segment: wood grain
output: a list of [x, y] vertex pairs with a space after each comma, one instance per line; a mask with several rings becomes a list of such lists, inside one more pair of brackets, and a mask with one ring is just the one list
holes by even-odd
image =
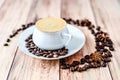
[[[33, 58], [24, 54], [24, 53], [19, 50], [18, 50], [16, 54], [16, 56], [11, 69], [10, 72], [10, 76], [9, 74], [8, 80], [59, 80], [59, 60], [53, 61], [42, 60]], [[30, 20], [34, 20], [34, 18], [37, 14], [38, 17], [46, 17], [51, 16], [60, 17], [60, 1], [55, 0], [51, 1], [47, 0], [36, 0], [31, 3], [33, 3], [31, 7], [31, 10], [28, 17], [27, 22], [32, 21]]]
[[31, 0], [25, 2], [24, 0], [18, 1], [20, 0], [5, 0], [4, 5], [1, 6], [0, 11], [0, 16], [1, 14], [0, 19], [0, 80], [6, 80], [7, 77], [9, 73], [9, 71], [11, 67], [11, 65], [15, 56], [16, 51], [17, 47], [17, 42], [18, 36], [15, 37], [17, 38], [14, 38], [9, 47], [3, 47], [3, 42], [4, 44], [6, 40], [9, 35], [10, 34], [16, 29], [19, 27], [20, 27], [21, 24], [25, 22], [27, 18], [25, 17], [28, 15], [30, 8], [31, 4]]
[[[76, 19], [80, 18], [79, 19], [87, 18], [92, 21], [92, 23], [96, 24], [95, 21], [94, 15], [93, 15], [90, 3], [89, 4], [89, 0], [63, 0], [62, 3], [63, 1], [62, 6], [62, 16], [65, 17], [70, 17]], [[63, 80], [112, 80], [109, 70], [109, 68], [107, 67], [105, 68], [92, 69], [85, 72], [80, 73], [78, 72], [72, 72], [68, 70], [60, 70], [60, 79]], [[89, 30], [81, 28], [80, 29], [85, 33], [86, 39], [86, 43], [85, 45], [80, 52], [79, 52], [75, 55], [72, 56], [68, 58], [68, 62], [72, 62], [74, 60], [80, 60], [81, 57], [87, 54], [89, 54], [95, 50], [94, 48], [95, 44], [94, 42], [94, 38], [89, 31]]]
[[[120, 0], [103, 0], [105, 1], [99, 0], [0, 0], [0, 80], [120, 80], [120, 53], [120, 39], [119, 35], [120, 31]], [[108, 67], [104, 68], [91, 69], [84, 72], [78, 73], [80, 72], [72, 72], [68, 70], [65, 70], [59, 69], [59, 60], [51, 61], [37, 59], [30, 57], [26, 55], [20, 50], [19, 50], [17, 46], [17, 42], [19, 37], [19, 35], [12, 39], [11, 44], [7, 47], [3, 47], [3, 44], [12, 32], [14, 32], [17, 28], [21, 27], [21, 24], [27, 23], [33, 21], [34, 21], [35, 17], [39, 18], [48, 17], [50, 17], [48, 16], [71, 18], [76, 19], [81, 19], [88, 18], [92, 23], [96, 25], [100, 25], [104, 31], [108, 32], [114, 43], [115, 49], [114, 53], [112, 51], [113, 55], [112, 62], [108, 64], [110, 65]], [[92, 53], [95, 49], [94, 48], [95, 44], [94, 42], [94, 38], [91, 34], [87, 28], [83, 28], [79, 27], [85, 34], [86, 38], [86, 43], [84, 47], [78, 52], [74, 55], [68, 58], [68, 63], [72, 63], [73, 60], [80, 60], [84, 55]]]
[[[97, 25], [101, 25], [102, 29], [107, 31], [109, 34], [109, 35], [112, 39], [114, 43], [115, 50], [116, 51], [112, 52], [113, 56], [112, 61], [113, 62], [109, 63], [109, 66], [112, 78], [114, 79], [112, 80], [120, 80], [120, 65], [119, 67], [120, 63], [120, 56], [119, 52], [120, 54], [120, 48], [119, 50], [120, 46], [120, 39], [119, 35], [120, 31], [120, 26], [119, 28], [120, 24], [120, 2], [119, 4], [118, 0], [106, 0], [103, 2], [104, 1], [92, 0], [92, 2], [91, 3], [93, 8], [97, 23]], [[105, 3], [107, 4], [104, 4]]]

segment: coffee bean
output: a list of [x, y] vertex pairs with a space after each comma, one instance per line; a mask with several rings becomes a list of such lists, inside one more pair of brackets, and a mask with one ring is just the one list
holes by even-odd
[[91, 57], [89, 55], [85, 55], [85, 59], [89, 59]]
[[55, 58], [59, 57], [58, 56], [57, 54], [52, 56]]
[[89, 65], [88, 64], [83, 66], [86, 67], [84, 68], [89, 69]]
[[108, 48], [112, 51], [114, 51], [114, 48], [112, 47]]
[[10, 42], [10, 39], [7, 39], [6, 42]]
[[95, 34], [95, 31], [93, 30], [90, 31], [92, 32], [90, 33]]
[[5, 42], [4, 46], [8, 46], [7, 42], [6, 44]]
[[99, 26], [95, 29], [99, 31], [100, 31], [101, 27]]
[[104, 62], [110, 62], [112, 60], [109, 58], [104, 58]]
[[18, 31], [17, 32], [21, 31], [23, 29], [20, 28], [16, 30]]
[[65, 49], [61, 52], [60, 51], [60, 55], [64, 55], [68, 53], [68, 51], [69, 50]]
[[71, 66], [75, 66], [80, 64], [80, 62], [78, 61], [73, 61], [71, 65]]
[[81, 64], [84, 64], [86, 62], [85, 58], [82, 58], [80, 61]]
[[70, 67], [70, 69], [72, 72], [76, 71], [75, 67]]
[[48, 54], [43, 54], [43, 57], [46, 57], [47, 55]]
[[105, 67], [108, 65], [105, 63], [104, 63], [100, 66]]
[[25, 28], [27, 26], [23, 24], [22, 27], [23, 28]]
[[66, 60], [67, 59], [60, 59], [60, 64], [63, 65], [65, 64]]
[[10, 35], [9, 38], [13, 38], [13, 35]]
[[112, 55], [110, 51], [107, 51], [108, 57], [112, 57]]
[[61, 65], [61, 69], [68, 69], [66, 65]]
[[103, 49], [103, 52], [107, 52], [109, 50], [107, 49]]
[[77, 71], [80, 72], [84, 71], [83, 70], [80, 66]]
[[79, 27], [80, 23], [79, 20], [76, 20], [76, 23]]
[[52, 58], [53, 56], [54, 55], [50, 54], [46, 56], [48, 58]]
[[84, 66], [83, 68], [82, 66], [82, 71], [86, 71], [87, 69], [88, 68]]

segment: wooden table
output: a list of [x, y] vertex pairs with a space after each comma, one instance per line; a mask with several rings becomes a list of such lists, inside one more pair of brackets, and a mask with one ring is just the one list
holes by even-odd
[[[0, 0], [0, 80], [120, 80], [120, 28], [120, 0]], [[33, 21], [36, 16], [41, 17], [41, 18], [50, 16], [63, 17], [69, 18], [70, 17], [74, 19], [80, 19], [87, 18], [92, 21], [95, 25], [100, 25], [104, 31], [108, 32], [114, 43], [115, 51], [111, 53], [113, 53], [112, 63], [111, 61], [106, 68], [104, 68], [90, 69], [84, 72], [72, 72], [68, 70], [64, 70], [60, 69], [59, 64], [59, 60], [53, 61], [49, 61], [37, 59], [31, 57], [26, 55], [20, 50], [18, 49], [17, 44], [19, 36], [19, 35], [12, 39], [10, 46], [6, 47], [2, 47], [7, 38], [14, 30], [18, 29], [21, 25], [22, 24]], [[94, 38], [87, 29], [88, 28], [80, 28], [85, 34], [87, 40], [85, 45], [79, 52], [72, 56], [68, 58], [69, 60], [67, 61], [71, 62], [74, 60], [78, 60], [83, 56], [87, 54], [89, 54], [95, 50], [94, 47], [95, 43], [94, 42]]]

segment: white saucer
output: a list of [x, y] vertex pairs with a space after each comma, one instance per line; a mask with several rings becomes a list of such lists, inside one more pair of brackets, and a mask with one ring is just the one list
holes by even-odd
[[65, 56], [60, 56], [57, 58], [48, 58], [40, 56], [37, 56], [29, 52], [27, 48], [25, 46], [26, 43], [25, 40], [30, 34], [33, 34], [33, 31], [35, 26], [34, 25], [24, 31], [23, 32], [20, 36], [19, 38], [18, 45], [21, 50], [26, 54], [32, 57], [41, 59], [52, 60], [64, 58], [70, 56], [74, 54], [82, 48], [85, 43], [85, 37], [82, 31], [79, 29], [73, 26], [74, 25], [67, 24], [67, 29], [68, 27], [69, 32], [72, 36], [72, 38], [68, 45], [66, 46], [65, 46], [68, 50], [68, 54], [64, 55]]

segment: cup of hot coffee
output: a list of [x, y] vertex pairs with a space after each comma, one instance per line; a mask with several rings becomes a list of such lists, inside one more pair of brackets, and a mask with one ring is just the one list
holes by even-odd
[[54, 50], [62, 48], [66, 46], [67, 46], [71, 39], [72, 37], [70, 33], [69, 35], [69, 33], [66, 22], [62, 19], [61, 18], [49, 17], [50, 18], [45, 18], [41, 19], [36, 22], [34, 30], [32, 40], [33, 38], [33, 41], [39, 48], [47, 50]]

